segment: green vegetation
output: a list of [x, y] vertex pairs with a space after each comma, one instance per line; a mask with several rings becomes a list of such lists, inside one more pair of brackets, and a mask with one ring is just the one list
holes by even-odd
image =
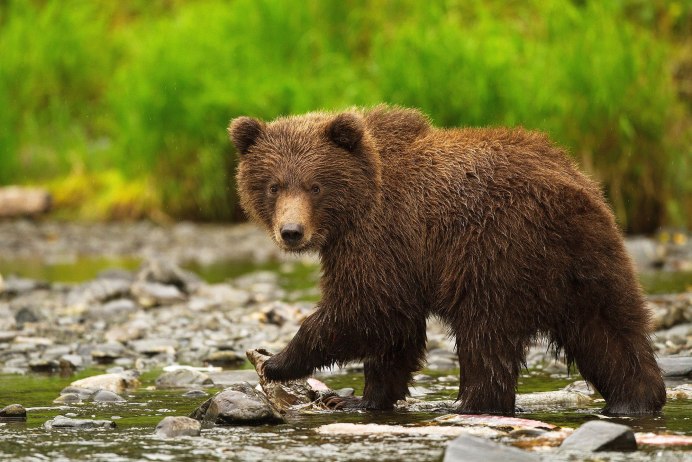
[[603, 182], [622, 225], [630, 231], [650, 231], [661, 225], [692, 226], [691, 117], [690, 95], [684, 87], [692, 53], [689, 42], [692, 13], [690, 2], [657, 0], [548, 0], [523, 2], [492, 0], [376, 1], [268, 0], [196, 1], [166, 0], [125, 2], [61, 0], [7, 0], [0, 5], [0, 183], [47, 184], [66, 216], [95, 219], [140, 217], [224, 220], [238, 218], [233, 181], [235, 158], [225, 132], [229, 119], [244, 113], [268, 119], [284, 114], [386, 102], [422, 108], [440, 126], [475, 125], [521, 125], [546, 131], [568, 149], [588, 172]]

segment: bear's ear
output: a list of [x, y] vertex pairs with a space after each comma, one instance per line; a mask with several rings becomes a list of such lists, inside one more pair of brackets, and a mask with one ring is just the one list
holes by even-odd
[[347, 112], [338, 115], [330, 122], [326, 129], [326, 132], [329, 139], [338, 146], [352, 152], [357, 148], [360, 143], [364, 133], [364, 120], [356, 114]]
[[231, 140], [238, 151], [242, 155], [246, 154], [250, 148], [254, 145], [258, 138], [264, 130], [265, 126], [264, 122], [258, 120], [250, 117], [243, 116], [237, 118], [232, 121], [228, 128], [228, 133]]

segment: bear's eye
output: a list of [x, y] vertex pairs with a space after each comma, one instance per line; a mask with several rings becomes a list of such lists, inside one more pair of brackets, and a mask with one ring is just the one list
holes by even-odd
[[316, 184], [312, 186], [310, 190], [314, 195], [319, 194], [321, 190], [319, 185]]
[[279, 188], [278, 185], [274, 184], [272, 184], [271, 186], [270, 184], [269, 190], [270, 194], [274, 194], [278, 193]]

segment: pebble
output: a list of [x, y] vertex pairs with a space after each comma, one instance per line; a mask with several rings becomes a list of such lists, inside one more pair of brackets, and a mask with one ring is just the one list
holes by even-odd
[[97, 390], [101, 389], [110, 391], [119, 394], [124, 392], [125, 390], [135, 388], [139, 386], [138, 374], [133, 371], [128, 371], [127, 373], [117, 374], [104, 374], [88, 377], [71, 383], [72, 387], [87, 389], [93, 389]]
[[107, 390], [99, 390], [92, 397], [93, 401], [98, 402], [123, 402], [127, 401], [124, 398], [117, 394]]
[[178, 369], [176, 370], [162, 373], [156, 380], [156, 389], [181, 388], [196, 388], [202, 386], [210, 386], [214, 384], [212, 378], [207, 374], [199, 371], [188, 369]]
[[684, 377], [692, 375], [692, 356], [669, 356], [665, 357], [660, 357], [656, 359], [662, 371], [664, 377]]
[[46, 430], [61, 429], [77, 429], [81, 430], [102, 428], [105, 429], [111, 429], [116, 428], [115, 422], [108, 420], [75, 419], [59, 415], [54, 418], [44, 423], [44, 427]]
[[167, 416], [158, 423], [154, 432], [156, 436], [167, 438], [172, 438], [182, 436], [199, 436], [201, 432], [201, 423], [197, 420], [187, 417], [177, 416]]

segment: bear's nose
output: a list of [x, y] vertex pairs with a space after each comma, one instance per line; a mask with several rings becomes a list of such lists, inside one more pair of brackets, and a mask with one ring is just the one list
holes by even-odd
[[302, 240], [304, 233], [304, 229], [302, 225], [297, 223], [288, 223], [281, 226], [280, 231], [281, 236], [283, 240], [286, 244], [293, 245], [297, 243]]

